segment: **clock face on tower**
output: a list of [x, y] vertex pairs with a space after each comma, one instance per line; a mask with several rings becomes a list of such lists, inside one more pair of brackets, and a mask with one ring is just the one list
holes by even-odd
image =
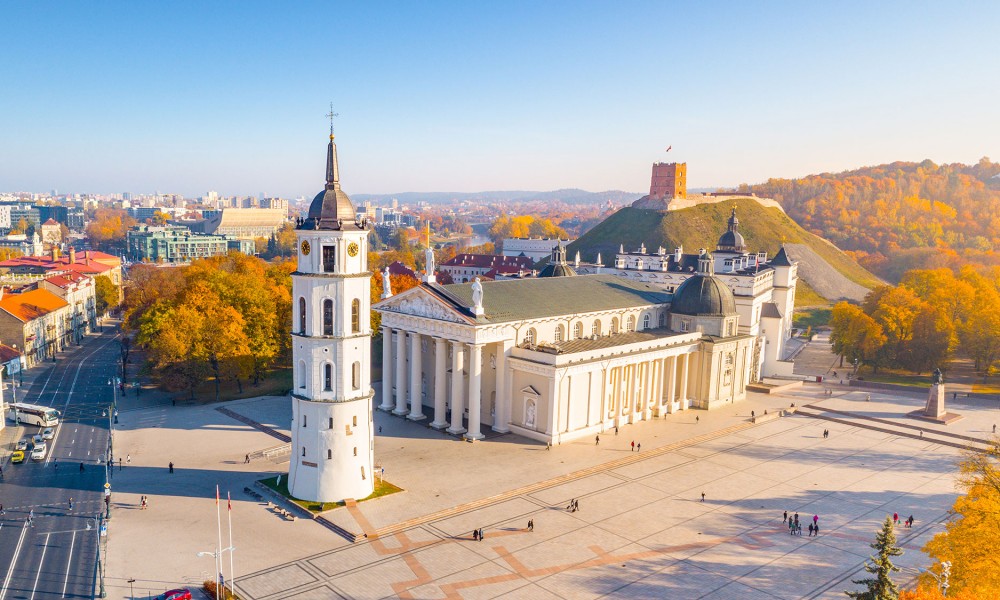
[[357, 243], [351, 242], [348, 247], [348, 254], [353, 257], [357, 256], [359, 251], [359, 247]]
[[301, 251], [303, 255], [309, 255], [311, 250], [311, 247], [308, 241], [304, 240], [301, 244]]

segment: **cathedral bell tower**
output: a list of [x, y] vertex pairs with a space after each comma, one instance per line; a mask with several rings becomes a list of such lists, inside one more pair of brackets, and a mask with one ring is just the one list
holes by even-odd
[[347, 498], [362, 499], [374, 492], [372, 396], [370, 381], [370, 274], [367, 263], [369, 230], [366, 222], [358, 221], [353, 203], [340, 187], [336, 145], [331, 127], [327, 161], [326, 187], [312, 200], [307, 217], [297, 225], [298, 268], [292, 275], [293, 308], [292, 312], [293, 386], [292, 395], [291, 454], [288, 481], [289, 492], [298, 499], [321, 502], [338, 502]]

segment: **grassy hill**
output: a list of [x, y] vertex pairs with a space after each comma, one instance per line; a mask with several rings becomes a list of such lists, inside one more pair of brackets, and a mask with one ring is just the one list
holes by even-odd
[[[621, 243], [628, 250], [635, 250], [644, 242], [648, 251], [654, 251], [661, 245], [670, 252], [681, 244], [686, 253], [695, 253], [700, 248], [714, 249], [719, 237], [726, 229], [731, 210], [735, 206], [740, 224], [739, 229], [751, 251], [763, 250], [773, 257], [782, 244], [801, 244], [807, 247], [847, 280], [868, 288], [883, 284], [880, 280], [826, 240], [807, 232], [777, 208], [765, 208], [755, 200], [748, 198], [726, 202], [699, 205], [691, 208], [668, 212], [627, 207], [616, 212], [570, 245], [567, 254], [572, 260], [578, 250], [583, 261], [595, 261], [599, 252], [605, 265], [611, 265]], [[810, 286], [806, 273], [800, 273], [800, 288], [797, 295], [797, 305], [808, 306], [824, 304], [837, 298], [823, 298]]]

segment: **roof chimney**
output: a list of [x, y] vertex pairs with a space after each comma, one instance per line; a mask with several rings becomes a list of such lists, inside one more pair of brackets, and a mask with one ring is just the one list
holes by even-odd
[[72, 265], [72, 263], [76, 263], [76, 255], [75, 248], [70, 246], [69, 251], [69, 261]]
[[54, 261], [58, 261], [59, 257], [59, 250], [57, 246], [53, 245], [51, 252], [52, 260]]

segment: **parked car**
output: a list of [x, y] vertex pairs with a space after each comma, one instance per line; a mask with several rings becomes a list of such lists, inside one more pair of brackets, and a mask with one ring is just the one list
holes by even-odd
[[28, 449], [28, 439], [25, 438], [18, 441], [16, 445], [16, 450], [23, 451], [27, 451]]
[[32, 450], [30, 455], [31, 459], [37, 461], [44, 460], [46, 456], [47, 452], [47, 446], [43, 443], [39, 444], [36, 444]]
[[184, 588], [178, 589], [170, 590], [156, 597], [157, 600], [192, 600], [192, 595], [189, 589]]
[[25, 452], [22, 450], [16, 450], [11, 457], [11, 463], [22, 463], [25, 459]]
[[44, 429], [41, 434], [43, 440], [52, 440], [54, 437], [54, 428], [49, 427]]

